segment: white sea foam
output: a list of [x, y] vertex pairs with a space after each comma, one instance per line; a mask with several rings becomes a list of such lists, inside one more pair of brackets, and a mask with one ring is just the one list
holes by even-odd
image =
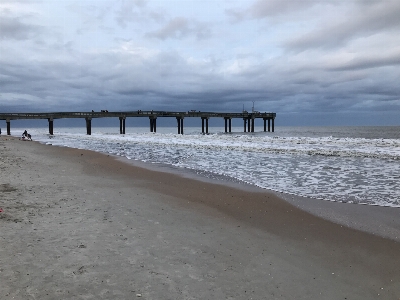
[[183, 135], [174, 134], [172, 129], [164, 133], [149, 133], [144, 131], [137, 133], [117, 134], [108, 129], [103, 129], [95, 132], [90, 136], [84, 134], [84, 129], [62, 129], [50, 138], [44, 130], [36, 129], [33, 134], [42, 142], [50, 144], [98, 151], [126, 157], [132, 159], [156, 163], [162, 163], [184, 168], [226, 176], [264, 188], [299, 195], [334, 201], [363, 204], [400, 207], [400, 138], [369, 138], [321, 136], [313, 137], [270, 134], [218, 134], [202, 135], [197, 132]]

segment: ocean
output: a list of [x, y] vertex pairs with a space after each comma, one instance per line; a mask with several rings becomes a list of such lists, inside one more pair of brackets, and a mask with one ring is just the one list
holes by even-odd
[[53, 136], [48, 135], [48, 128], [27, 128], [33, 139], [45, 144], [92, 150], [123, 157], [127, 159], [191, 170], [202, 176], [217, 180], [229, 179], [257, 186], [261, 188], [310, 198], [347, 203], [396, 207], [400, 207], [400, 127], [275, 127], [275, 132], [263, 132], [263, 128], [257, 126], [254, 133], [243, 133], [243, 127], [232, 127], [232, 133], [224, 133], [224, 127], [209, 127], [210, 134], [203, 135], [199, 127], [185, 127], [185, 135], [179, 135], [175, 127], [157, 127], [157, 133], [151, 133], [148, 127], [144, 128], [127, 127], [124, 135], [119, 134], [119, 126], [92, 128], [92, 135], [88, 136], [84, 127], [62, 128], [55, 127]]

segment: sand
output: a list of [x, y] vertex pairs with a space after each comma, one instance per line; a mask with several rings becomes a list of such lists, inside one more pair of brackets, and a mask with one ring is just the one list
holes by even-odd
[[[386, 212], [369, 207], [362, 207], [363, 214], [353, 205], [347, 205], [345, 217], [340, 218], [340, 208], [298, 208], [303, 202], [291, 203], [282, 199], [275, 193], [233, 184], [215, 184], [186, 176], [134, 166], [114, 157], [89, 151], [48, 146], [0, 135], [0, 229], [0, 299], [285, 299], [400, 299], [400, 243], [396, 239], [398, 230], [396, 221], [382, 224], [383, 229], [373, 232], [368, 218], [384, 218]], [[364, 231], [346, 226], [353, 210], [356, 218]], [[392, 219], [398, 211], [394, 208], [384, 208]], [[337, 223], [318, 216], [335, 215]]]

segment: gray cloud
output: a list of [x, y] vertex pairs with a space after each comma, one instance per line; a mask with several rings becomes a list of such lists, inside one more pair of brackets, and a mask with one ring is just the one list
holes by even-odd
[[146, 34], [149, 37], [153, 37], [164, 40], [164, 39], [171, 38], [182, 38], [187, 36], [191, 31], [189, 27], [189, 21], [185, 18], [180, 17], [176, 17], [168, 22], [164, 27], [156, 31], [150, 32]]
[[242, 21], [250, 19], [264, 19], [271, 18], [275, 19], [283, 16], [286, 17], [286, 15], [298, 12], [302, 12], [315, 6], [322, 5], [326, 5], [333, 4], [337, 1], [333, 0], [327, 0], [322, 2], [317, 0], [298, 1], [288, 0], [270, 0], [266, 1], [262, 0], [257, 0], [248, 7], [244, 8], [240, 8], [226, 9], [225, 11], [228, 16], [234, 21]]
[[[335, 114], [341, 112], [358, 112], [371, 110], [365, 100], [373, 100], [374, 108], [387, 109], [399, 109], [399, 88], [393, 88], [399, 75], [393, 74], [381, 79], [367, 69], [338, 71], [321, 65], [298, 64], [289, 67], [284, 59], [280, 58], [254, 65], [238, 73], [226, 74], [218, 72], [223, 66], [223, 62], [210, 61], [202, 65], [193, 65], [177, 52], [162, 52], [146, 57], [129, 52], [105, 52], [94, 57], [89, 54], [83, 55], [78, 63], [71, 58], [60, 63], [56, 57], [43, 60], [35, 64], [30, 63], [28, 58], [20, 62], [7, 63], [3, 61], [1, 75], [7, 80], [1, 80], [0, 89], [16, 96], [12, 99], [31, 108], [35, 107], [39, 110], [74, 110], [108, 109], [119, 110], [154, 109], [210, 110], [223, 111], [240, 111], [244, 103], [248, 110], [252, 101], [256, 101], [256, 108], [262, 111], [274, 111], [282, 113], [298, 112]], [[1, 101], [3, 111], [5, 106], [15, 107], [15, 103]], [[39, 99], [42, 104], [38, 106], [32, 105]], [[205, 70], [215, 69], [211, 73]], [[22, 85], [24, 93], [20, 95]]]
[[348, 12], [345, 20], [340, 21], [330, 20], [331, 23], [325, 24], [320, 24], [320, 28], [301, 35], [284, 43], [288, 50], [303, 51], [312, 48], [336, 48], [344, 45], [353, 39], [364, 37], [370, 37], [384, 30], [396, 30], [397, 33], [400, 28], [400, 2], [396, 1], [383, 1], [381, 2], [360, 2], [364, 5], [359, 5]]
[[370, 53], [367, 55], [361, 55], [345, 63], [339, 63], [336, 65], [329, 68], [334, 71], [350, 71], [355, 70], [388, 67], [394, 67], [400, 65], [400, 49], [396, 51], [388, 54], [374, 54]]
[[[311, 14], [322, 15], [328, 16], [315, 25], [313, 29], [305, 29], [306, 31], [298, 29], [298, 33], [283, 43], [283, 46], [289, 51], [303, 51], [309, 49], [321, 48], [326, 49], [342, 47], [351, 41], [363, 37], [368, 38], [380, 32], [390, 30], [398, 32], [400, 28], [400, 2], [393, 0], [383, 1], [371, 0], [346, 2], [312, 0], [308, 1], [274, 0], [269, 1], [257, 0], [248, 7], [241, 9], [227, 9], [226, 13], [234, 22], [242, 22], [254, 19], [264, 19], [271, 25], [275, 25], [281, 23], [295, 22], [307, 20], [307, 16]], [[332, 10], [332, 14], [328, 13]]]
[[116, 14], [115, 18], [117, 22], [121, 27], [126, 28], [129, 23], [138, 22], [143, 21], [147, 19], [154, 20], [158, 21], [164, 19], [164, 13], [155, 11], [147, 9], [147, 1], [143, 0], [119, 0], [117, 3], [121, 6], [116, 10]]
[[[378, 113], [397, 125], [400, 108], [400, 88], [398, 81], [400, 74], [400, 45], [398, 41], [398, 24], [399, 6], [396, 2], [366, 1], [339, 2], [335, 1], [275, 1], [258, 1], [243, 9], [226, 9], [240, 23], [228, 24], [222, 11], [212, 18], [202, 19], [207, 10], [193, 18], [188, 16], [193, 12], [187, 7], [179, 7], [178, 11], [152, 6], [155, 2], [145, 1], [92, 2], [93, 6], [69, 6], [66, 25], [61, 23], [47, 24], [27, 9], [10, 13], [2, 11], [0, 21], [0, 111], [24, 110], [37, 111], [135, 110], [140, 109], [222, 111], [239, 111], [244, 107], [251, 110], [252, 100], [259, 111], [273, 111], [278, 113], [277, 123], [336, 122], [341, 118], [349, 123], [372, 122]], [[321, 13], [325, 22], [317, 27], [321, 19], [313, 17], [315, 12]], [[298, 24], [307, 24], [306, 29], [296, 28]], [[327, 8], [332, 9], [333, 13], [327, 13]], [[69, 32], [69, 26], [76, 26]], [[104, 28], [110, 28], [105, 35]]]
[[24, 22], [23, 18], [19, 17], [15, 17], [9, 16], [3, 13], [0, 13], [0, 39], [24, 40], [30, 39], [39, 36], [41, 33], [43, 28], [35, 25]]
[[[311, 0], [307, 1], [278, 0], [272, 0], [266, 1], [262, 0], [258, 0], [252, 5], [250, 7], [246, 12], [249, 16], [249, 17], [258, 19], [276, 16], [289, 13], [307, 9], [315, 5], [319, 5], [320, 1]], [[332, 2], [330, 1], [326, 1], [325, 3]]]
[[174, 39], [181, 39], [190, 36], [194, 36], [198, 39], [204, 39], [210, 37], [211, 35], [210, 29], [207, 26], [199, 24], [182, 17], [177, 17], [172, 19], [163, 27], [155, 31], [150, 32], [146, 33], [147, 37], [155, 38], [163, 40], [171, 38]]

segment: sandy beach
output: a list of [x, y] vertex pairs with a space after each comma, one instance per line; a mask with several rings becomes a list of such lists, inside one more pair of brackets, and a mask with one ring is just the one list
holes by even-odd
[[400, 299], [400, 272], [399, 209], [361, 206], [338, 203], [307, 202], [289, 197], [286, 202], [278, 194], [255, 188], [231, 184], [217, 184], [187, 176], [143, 168], [105, 154], [83, 150], [48, 146], [0, 135], [0, 299], [283, 299]]

